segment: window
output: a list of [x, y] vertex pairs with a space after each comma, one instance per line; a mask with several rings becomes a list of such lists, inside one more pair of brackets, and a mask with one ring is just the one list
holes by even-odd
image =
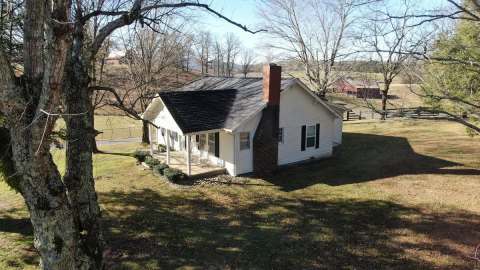
[[240, 135], [240, 150], [250, 149], [250, 141], [249, 132], [241, 132]]
[[206, 143], [206, 134], [201, 134], [200, 136], [199, 134], [198, 149], [203, 150], [205, 149]]
[[177, 133], [173, 131], [171, 131], [170, 134], [170, 139], [173, 143], [175, 141], [177, 137]]
[[306, 141], [306, 146], [307, 148], [316, 146], [315, 145], [316, 137], [316, 126], [314, 125], [310, 126], [307, 126]]
[[279, 128], [278, 133], [278, 141], [279, 143], [283, 143], [284, 141], [284, 130], [283, 128]]
[[165, 128], [161, 128], [160, 131], [161, 129], [161, 135], [164, 136], [165, 136]]
[[215, 154], [215, 146], [216, 148], [215, 140], [215, 133], [209, 133], [208, 136], [208, 152], [211, 154]]

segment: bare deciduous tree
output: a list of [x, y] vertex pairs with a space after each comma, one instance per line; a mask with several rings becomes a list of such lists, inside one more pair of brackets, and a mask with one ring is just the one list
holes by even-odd
[[320, 95], [325, 95], [327, 90], [336, 79], [337, 75], [334, 71], [334, 65], [339, 58], [345, 42], [346, 34], [352, 24], [354, 8], [360, 5], [356, 0], [308, 0], [304, 1], [294, 0], [265, 0], [260, 12], [265, 21], [264, 26], [268, 31], [267, 33], [278, 42], [271, 45], [287, 52], [302, 64], [306, 77]]
[[240, 51], [240, 41], [237, 36], [236, 36], [232, 33], [228, 33], [225, 37], [225, 46], [224, 44], [225, 53], [224, 51], [225, 57], [225, 64], [226, 66], [225, 75], [229, 77], [233, 77], [233, 73], [235, 68], [235, 62], [238, 55]]
[[[413, 28], [409, 27], [410, 22], [408, 17], [396, 18], [386, 17], [383, 15], [388, 13], [388, 9], [382, 1], [369, 13], [372, 17], [365, 20], [361, 28], [363, 31], [360, 39], [364, 47], [366, 47], [364, 51], [375, 56], [380, 65], [383, 81], [381, 86], [382, 102], [381, 109], [382, 119], [386, 119], [387, 105], [390, 88], [393, 81], [404, 69], [405, 65], [413, 57], [405, 52], [416, 51], [420, 48], [423, 48], [429, 35], [422, 35]], [[408, 14], [408, 7], [405, 7], [404, 14]]]
[[242, 51], [240, 59], [241, 72], [244, 76], [246, 78], [247, 76], [252, 70], [255, 59], [255, 54], [253, 50], [248, 48], [244, 48]]
[[198, 62], [201, 67], [201, 73], [202, 75], [210, 73], [209, 72], [209, 67], [211, 54], [210, 53], [212, 46], [212, 37], [211, 33], [207, 31], [203, 31], [198, 34], [195, 38], [195, 46], [197, 54], [198, 60]]
[[214, 63], [215, 74], [218, 76], [224, 75], [225, 73], [224, 51], [224, 47], [223, 44], [220, 39], [216, 38], [215, 43], [213, 49], [214, 53], [214, 57], [215, 57], [213, 61]]
[[[123, 40], [123, 48], [126, 53], [125, 58], [128, 67], [129, 83], [128, 89], [116, 89], [117, 93], [121, 96], [122, 104], [115, 100], [109, 104], [118, 108], [128, 107], [127, 115], [136, 118], [144, 112], [152, 100], [160, 89], [173, 86], [170, 78], [175, 77], [174, 73], [181, 58], [182, 48], [184, 37], [175, 31], [169, 30], [172, 26], [170, 25], [159, 30], [160, 32], [149, 29], [130, 29]], [[149, 136], [148, 121], [142, 121], [143, 125], [142, 139], [142, 143], [150, 143]], [[129, 111], [134, 111], [135, 115], [128, 114]]]

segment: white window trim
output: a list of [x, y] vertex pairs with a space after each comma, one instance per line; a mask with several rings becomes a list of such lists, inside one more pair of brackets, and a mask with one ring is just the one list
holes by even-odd
[[[306, 138], [305, 139], [305, 148], [315, 148], [316, 140], [316, 126], [315, 124], [313, 125], [306, 125], [306, 130], [305, 134]], [[313, 136], [309, 136], [308, 133], [309, 127], [313, 127], [314, 132]], [[312, 138], [312, 137], [314, 138], [313, 143], [313, 145], [309, 146], [308, 143], [308, 138]]]
[[[239, 135], [239, 147], [240, 151], [247, 150], [249, 150], [251, 148], [250, 133], [251, 132], [240, 132]], [[248, 138], [248, 147], [244, 148], [242, 148], [242, 134], [247, 134]]]
[[207, 134], [200, 134], [199, 136], [199, 140], [197, 146], [197, 148], [201, 151], [206, 151], [207, 145], [208, 145], [208, 141]]
[[[206, 137], [207, 141], [207, 146], [208, 144], [207, 150], [208, 154], [213, 156], [215, 155], [216, 147], [218, 147], [215, 143], [215, 133], [208, 133]], [[213, 144], [210, 143], [212, 140], [209, 139], [212, 138], [213, 138]], [[212, 145], [213, 147], [213, 148], [211, 147]]]

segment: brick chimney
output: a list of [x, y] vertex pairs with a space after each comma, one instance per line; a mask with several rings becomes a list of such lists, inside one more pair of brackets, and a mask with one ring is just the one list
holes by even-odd
[[253, 138], [253, 166], [254, 172], [258, 175], [267, 175], [271, 174], [277, 169], [278, 161], [278, 140], [279, 120], [281, 77], [281, 66], [277, 66], [276, 64], [268, 64], [263, 66], [263, 99], [267, 104], [266, 108], [262, 111], [262, 117], [259, 123]]
[[270, 105], [279, 105], [280, 99], [281, 72], [281, 66], [272, 63], [264, 65], [263, 70], [263, 99]]

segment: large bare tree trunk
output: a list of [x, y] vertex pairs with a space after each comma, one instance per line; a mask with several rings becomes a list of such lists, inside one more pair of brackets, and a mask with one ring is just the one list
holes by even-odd
[[89, 88], [89, 79], [87, 67], [80, 56], [83, 45], [83, 34], [82, 29], [80, 26], [74, 34], [74, 43], [66, 69], [65, 102], [67, 134], [66, 161], [66, 169], [64, 177], [64, 181], [68, 191], [68, 195], [71, 202], [74, 217], [78, 225], [80, 233], [81, 247], [85, 253], [89, 255], [90, 263], [90, 269], [103, 269], [103, 257], [104, 243], [100, 220], [101, 215], [94, 184], [93, 171], [93, 161], [92, 156], [96, 133], [93, 126], [93, 109], [91, 101], [91, 91]]
[[381, 91], [381, 99], [382, 103], [381, 106], [382, 116], [382, 120], [385, 120], [387, 115], [387, 110], [386, 112], [387, 107], [388, 93], [385, 91]]
[[149, 125], [148, 121], [142, 121], [142, 143], [146, 144], [150, 144], [149, 129]]
[[21, 79], [16, 78], [6, 55], [0, 49], [0, 111], [5, 116], [11, 144], [11, 158], [14, 174], [6, 176], [16, 182], [28, 208], [34, 233], [34, 244], [40, 255], [42, 269], [90, 269], [88, 256], [81, 247], [80, 234], [65, 186], [50, 153], [51, 135], [54, 127], [64, 80], [63, 74], [66, 55], [71, 46], [65, 30], [55, 26], [55, 21], [65, 21], [70, 12], [68, 3], [60, 1], [25, 0], [24, 38], [24, 73]]
[[[83, 262], [88, 262], [88, 258], [80, 248], [79, 236], [73, 213], [65, 191], [65, 187], [61, 180], [61, 177], [53, 161], [49, 151], [50, 144], [43, 142], [41, 148], [37, 149], [42, 140], [43, 128], [39, 125], [34, 125], [27, 131], [20, 129], [11, 129], [11, 136], [13, 159], [15, 163], [15, 169], [19, 174], [19, 186], [29, 211], [34, 233], [34, 245], [40, 255], [42, 269], [89, 269], [82, 266]], [[45, 117], [40, 123], [45, 125]]]
[[381, 112], [382, 110], [382, 115], [381, 119], [384, 120], [386, 120], [387, 116], [387, 109], [388, 95], [391, 81], [387, 80], [385, 80], [385, 85], [383, 90], [381, 90], [382, 105]]

